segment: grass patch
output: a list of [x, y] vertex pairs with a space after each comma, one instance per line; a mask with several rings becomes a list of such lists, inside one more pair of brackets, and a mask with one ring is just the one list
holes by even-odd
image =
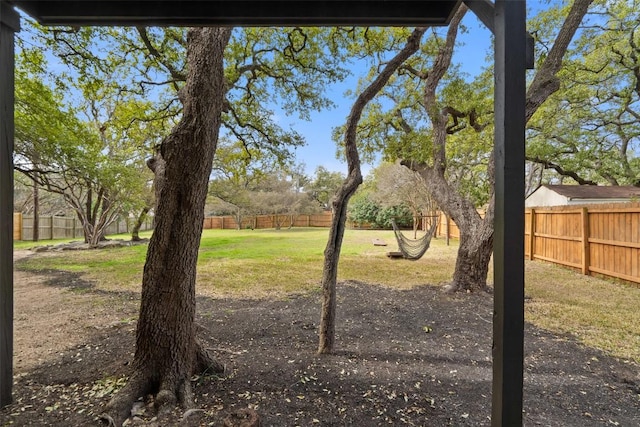
[[13, 246], [14, 250], [26, 250], [41, 246], [62, 244], [80, 240], [81, 239], [57, 239], [53, 240], [40, 240], [36, 242], [30, 241], [14, 241]]
[[[297, 228], [288, 230], [205, 230], [202, 235], [198, 264], [197, 293], [213, 297], [282, 298], [295, 293], [319, 292], [322, 274], [323, 256], [329, 230], [321, 228]], [[548, 263], [527, 261], [525, 270], [527, 302], [525, 308], [526, 320], [542, 328], [556, 332], [573, 334], [588, 345], [596, 347], [616, 356], [640, 361], [640, 335], [636, 332], [640, 321], [640, 289], [580, 274]], [[457, 242], [447, 247], [443, 239], [433, 239], [429, 251], [418, 261], [388, 259], [385, 252], [397, 250], [397, 245], [392, 231], [346, 230], [339, 268], [339, 280], [352, 280], [404, 289], [422, 285], [438, 285], [451, 280], [457, 252]], [[83, 279], [95, 281], [97, 289], [139, 292], [147, 245], [113, 249], [48, 253], [32, 257], [17, 264], [17, 268], [29, 270], [62, 270], [85, 273]], [[372, 239], [381, 239], [387, 242], [387, 247], [373, 246]]]
[[526, 305], [525, 315], [527, 320], [539, 327], [557, 332], [574, 334], [587, 345], [599, 348], [617, 356], [640, 362], [640, 335], [637, 330], [640, 323], [640, 289], [580, 274], [572, 270], [546, 263], [526, 261], [526, 295], [532, 298]]

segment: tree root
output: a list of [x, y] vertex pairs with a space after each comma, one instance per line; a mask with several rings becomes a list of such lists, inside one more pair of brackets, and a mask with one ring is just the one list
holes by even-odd
[[443, 285], [443, 291], [448, 294], [454, 294], [460, 292], [482, 292], [490, 294], [493, 294], [493, 288], [485, 284], [483, 285], [476, 285], [469, 287], [464, 286], [457, 282], [451, 282]]
[[223, 374], [225, 371], [225, 365], [215, 359], [204, 346], [200, 340], [196, 340], [196, 344], [195, 355], [193, 365], [193, 374]]
[[[103, 425], [111, 427], [120, 427], [132, 414], [133, 405], [142, 397], [153, 395], [154, 406], [158, 416], [170, 412], [178, 405], [187, 410], [192, 409], [194, 405], [193, 391], [189, 378], [181, 381], [165, 378], [159, 384], [157, 375], [149, 374], [147, 370], [140, 369], [135, 371], [127, 383], [111, 400], [106, 406], [104, 412], [100, 416]], [[192, 374], [223, 374], [226, 366], [216, 360], [197, 339], [194, 353]]]
[[116, 393], [107, 405], [104, 412], [99, 417], [103, 424], [109, 427], [120, 427], [125, 420], [130, 417], [133, 403], [137, 401], [139, 397], [144, 396], [152, 391], [151, 383], [140, 374], [137, 373], [132, 376], [124, 387]]

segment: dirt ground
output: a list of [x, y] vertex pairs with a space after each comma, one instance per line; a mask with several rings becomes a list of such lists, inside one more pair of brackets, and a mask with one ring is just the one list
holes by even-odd
[[[492, 300], [490, 295], [448, 295], [436, 286], [423, 286], [404, 292], [370, 284], [349, 282], [338, 284], [337, 354], [323, 357], [315, 354], [320, 305], [320, 293], [291, 297], [285, 300], [198, 299], [198, 319], [210, 348], [226, 366], [226, 375], [193, 377], [198, 409], [184, 414], [179, 409], [158, 419], [142, 400], [134, 409], [127, 425], [166, 426], [222, 426], [226, 417], [242, 408], [252, 408], [259, 414], [263, 426], [479, 426], [490, 425], [492, 365], [491, 360], [492, 329], [491, 324]], [[140, 295], [100, 292], [79, 275], [49, 271], [36, 275], [19, 271], [15, 272], [15, 370], [14, 403], [0, 411], [0, 425], [75, 426], [101, 425], [97, 418], [112, 393], [124, 383], [134, 351], [135, 321]], [[638, 366], [581, 345], [569, 336], [558, 336], [527, 324], [525, 342], [524, 425], [531, 426], [640, 426], [640, 376]], [[17, 251], [18, 258], [27, 254]]]

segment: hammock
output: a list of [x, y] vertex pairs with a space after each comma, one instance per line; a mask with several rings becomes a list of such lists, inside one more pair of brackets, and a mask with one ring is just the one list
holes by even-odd
[[429, 230], [425, 234], [425, 235], [418, 239], [410, 239], [404, 236], [398, 228], [394, 220], [391, 221], [394, 232], [400, 251], [405, 259], [414, 260], [420, 259], [426, 252], [430, 246], [430, 242], [437, 228], [438, 222], [435, 218], [439, 217], [433, 217], [433, 220]]

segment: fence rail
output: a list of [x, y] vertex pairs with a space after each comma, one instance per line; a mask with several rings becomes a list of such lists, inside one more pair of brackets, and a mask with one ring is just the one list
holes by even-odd
[[[39, 240], [70, 239], [83, 238], [83, 229], [79, 220], [75, 217], [55, 216], [39, 216], [38, 221], [38, 234]], [[32, 241], [34, 236], [34, 220], [33, 215], [24, 215], [20, 213], [14, 213], [13, 230], [13, 240]], [[121, 219], [109, 225], [106, 230], [107, 235], [126, 233], [132, 232], [133, 222]], [[152, 220], [146, 220], [142, 226], [141, 231], [152, 229]]]
[[[576, 206], [546, 208], [527, 208], [525, 212], [525, 257], [531, 260], [539, 260], [563, 265], [577, 270], [586, 275], [597, 274], [640, 284], [640, 203]], [[331, 211], [314, 215], [271, 215], [247, 216], [242, 219], [240, 228], [260, 229], [282, 227], [329, 227], [332, 219]], [[39, 225], [40, 240], [82, 237], [82, 228], [76, 218], [41, 216]], [[33, 216], [14, 214], [13, 240], [31, 240], [33, 236]], [[203, 225], [205, 229], [237, 229], [238, 225], [234, 216], [205, 217]], [[441, 215], [437, 235], [441, 237], [459, 238], [459, 230], [454, 222]], [[132, 225], [123, 220], [110, 225], [107, 234], [129, 233]], [[151, 229], [152, 225], [148, 220], [141, 230]]]
[[328, 211], [319, 214], [281, 215], [268, 215], [248, 216], [242, 217], [240, 226], [239, 228], [237, 219], [233, 216], [220, 216], [206, 217], [204, 220], [204, 229], [245, 229], [249, 228], [256, 229], [282, 228], [297, 227], [330, 227], [332, 218], [332, 213]]
[[548, 208], [528, 208], [525, 212], [525, 256], [531, 260], [541, 260], [566, 266], [577, 270], [586, 275], [597, 274], [620, 279], [638, 284], [640, 280], [640, 202], [623, 204], [558, 207]]

